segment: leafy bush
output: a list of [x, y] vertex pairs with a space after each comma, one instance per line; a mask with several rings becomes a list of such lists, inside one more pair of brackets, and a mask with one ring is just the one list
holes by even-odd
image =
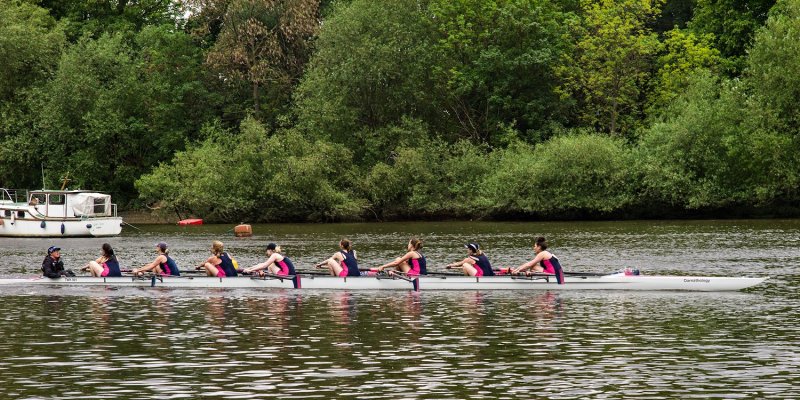
[[302, 220], [319, 221], [358, 218], [365, 203], [353, 196], [351, 189], [354, 183], [354, 170], [351, 160], [352, 154], [341, 146], [321, 141], [310, 141], [296, 131], [288, 130], [269, 135], [262, 125], [253, 119], [245, 119], [239, 133], [234, 134], [216, 129], [211, 138], [198, 145], [178, 154], [170, 164], [163, 164], [137, 181], [136, 185], [144, 199], [150, 203], [157, 202], [163, 209], [184, 211], [215, 221], [247, 220], [264, 221]]
[[486, 195], [495, 213], [502, 213], [549, 215], [565, 215], [577, 212], [600, 214], [624, 209], [635, 200], [635, 175], [632, 167], [632, 152], [622, 140], [587, 132], [579, 132], [572, 135], [557, 137], [535, 147], [518, 143], [498, 152], [491, 174], [487, 178], [485, 187]]

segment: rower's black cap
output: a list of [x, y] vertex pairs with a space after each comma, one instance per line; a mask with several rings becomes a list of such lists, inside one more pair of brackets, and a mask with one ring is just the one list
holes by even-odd
[[275, 243], [269, 243], [266, 247], [267, 250], [276, 250], [277, 246]]
[[56, 251], [60, 251], [61, 249], [61, 248], [56, 246], [52, 246], [48, 248], [48, 255]]
[[473, 251], [478, 251], [480, 248], [479, 244], [475, 243], [467, 243], [469, 244], [465, 244], [464, 247], [472, 250]]

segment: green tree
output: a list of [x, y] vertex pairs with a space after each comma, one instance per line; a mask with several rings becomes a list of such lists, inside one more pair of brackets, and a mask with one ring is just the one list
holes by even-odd
[[688, 27], [693, 30], [700, 36], [713, 33], [714, 47], [718, 49], [726, 60], [725, 66], [727, 71], [735, 76], [741, 73], [745, 65], [746, 54], [747, 50], [752, 43], [754, 33], [766, 21], [769, 11], [776, 1], [772, 0], [696, 0], [693, 17]]
[[268, 110], [273, 118], [288, 101], [292, 89], [301, 76], [311, 51], [311, 42], [320, 26], [318, 0], [231, 0], [227, 6], [219, 35], [207, 58], [209, 65], [220, 73], [220, 79], [246, 82], [251, 88], [251, 99], [256, 115], [261, 115], [263, 98], [269, 99]]
[[71, 41], [76, 41], [85, 35], [97, 38], [104, 33], [113, 33], [139, 31], [147, 26], [168, 25], [180, 25], [180, 20], [185, 11], [180, 1], [154, 0], [84, 0], [80, 1], [72, 0], [39, 0], [39, 4], [50, 11], [51, 15], [65, 24], [67, 34]]
[[49, 16], [46, 10], [30, 3], [5, 0], [0, 0], [0, 104], [12, 100], [18, 90], [40, 82], [48, 78], [54, 69], [56, 61], [62, 50], [65, 43], [65, 37], [62, 29], [53, 18]]
[[703, 69], [709, 69], [714, 70], [718, 68], [721, 61], [719, 51], [711, 46], [712, 34], [699, 37], [689, 31], [674, 29], [665, 33], [662, 45], [661, 55], [657, 58], [656, 62], [658, 69], [655, 79], [654, 89], [650, 99], [652, 108], [651, 113], [659, 110], [670, 103], [673, 99], [685, 89], [692, 75]]
[[800, 8], [800, 3], [796, 0], [785, 0], [778, 3], [771, 13], [766, 25], [756, 33], [755, 42], [749, 53], [745, 78], [748, 85], [757, 97], [758, 101], [781, 118], [781, 125], [779, 129], [796, 134], [800, 133], [800, 75]]
[[[76, 178], [75, 185], [114, 192], [124, 201], [133, 197], [133, 181], [161, 160], [169, 159], [175, 151], [183, 148], [186, 141], [196, 137], [203, 120], [211, 118], [204, 110], [210, 99], [201, 82], [202, 56], [186, 34], [174, 31], [171, 27], [148, 27], [129, 41], [124, 34], [104, 35], [96, 40], [85, 38], [63, 54], [53, 79], [41, 86], [31, 90], [21, 107], [28, 117], [7, 140], [9, 147], [25, 143], [25, 147], [16, 147], [0, 156], [0, 162], [6, 166], [23, 159], [24, 170], [39, 171], [39, 164], [43, 162], [51, 176], [50, 184], [68, 171]], [[21, 153], [13, 157], [12, 152]]]
[[326, 22], [316, 43], [317, 51], [310, 62], [308, 70], [296, 94], [298, 125], [311, 134], [351, 145], [358, 155], [363, 146], [373, 137], [376, 130], [401, 123], [404, 117], [430, 122], [439, 111], [432, 107], [430, 75], [430, 29], [425, 22], [424, 13], [417, 0], [391, 0], [380, 2], [365, 0], [355, 0], [338, 8]]
[[447, 113], [442, 114], [449, 126], [457, 127], [458, 136], [475, 141], [497, 143], [507, 125], [530, 137], [530, 132], [540, 130], [551, 121], [563, 122], [563, 106], [555, 89], [557, 82], [554, 68], [571, 49], [567, 34], [570, 26], [576, 23], [576, 17], [551, 0], [466, 0], [460, 1], [434, 0], [430, 2], [428, 14], [436, 31], [435, 41], [431, 48], [434, 54], [432, 70]]
[[639, 146], [638, 169], [642, 174], [644, 201], [653, 204], [664, 204], [679, 208], [694, 209], [717, 209], [736, 206], [766, 205], [776, 200], [790, 198], [800, 181], [797, 156], [790, 135], [774, 129], [775, 121], [743, 91], [741, 84], [712, 76], [706, 71], [701, 71], [692, 80], [686, 91], [673, 102], [661, 120], [645, 131]]
[[628, 134], [640, 124], [648, 88], [653, 71], [653, 60], [659, 47], [658, 37], [646, 26], [658, 12], [661, 1], [641, 0], [585, 0], [581, 2], [584, 11], [583, 22], [579, 30], [574, 53], [566, 59], [559, 71], [564, 81], [561, 91], [566, 96], [574, 96], [577, 100], [577, 114], [582, 122], [603, 132], [614, 134]]

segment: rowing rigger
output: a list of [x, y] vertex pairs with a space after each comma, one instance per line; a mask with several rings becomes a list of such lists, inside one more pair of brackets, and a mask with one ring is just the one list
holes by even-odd
[[626, 275], [622, 274], [594, 275], [567, 275], [563, 284], [558, 284], [553, 275], [537, 274], [530, 276], [500, 276], [478, 277], [444, 275], [408, 276], [377, 275], [373, 276], [347, 277], [321, 276], [302, 273], [294, 276], [269, 275], [262, 277], [207, 277], [203, 276], [97, 277], [80, 276], [52, 279], [43, 277], [10, 279], [0, 279], [0, 286], [27, 286], [32, 285], [77, 286], [142, 287], [177, 288], [272, 289], [366, 290], [542, 290], [627, 290], [650, 291], [664, 290], [671, 291], [736, 291], [757, 285], [765, 281], [768, 277], [718, 277]]

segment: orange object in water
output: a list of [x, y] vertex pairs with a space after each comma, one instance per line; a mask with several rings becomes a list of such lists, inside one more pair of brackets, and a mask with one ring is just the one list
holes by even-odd
[[191, 225], [202, 225], [204, 220], [200, 219], [186, 219], [178, 221], [178, 225], [182, 226]]
[[241, 225], [237, 225], [234, 229], [234, 233], [236, 237], [248, 237], [252, 236], [252, 229], [251, 225], [247, 224], [239, 224]]

